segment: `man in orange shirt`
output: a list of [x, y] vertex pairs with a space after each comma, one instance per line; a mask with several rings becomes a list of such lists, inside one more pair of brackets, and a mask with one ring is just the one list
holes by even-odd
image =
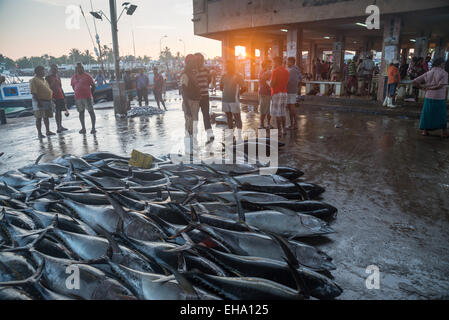
[[396, 91], [397, 88], [400, 82], [400, 75], [398, 67], [399, 62], [395, 59], [389, 66], [387, 71], [388, 73], [388, 88], [387, 95], [383, 104], [383, 105], [391, 108], [395, 108], [396, 107], [393, 103], [393, 99], [395, 95]]

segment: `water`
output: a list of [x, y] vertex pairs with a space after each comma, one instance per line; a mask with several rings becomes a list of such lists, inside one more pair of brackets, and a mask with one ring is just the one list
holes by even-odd
[[[71, 86], [71, 78], [61, 78], [61, 81], [62, 87], [65, 93], [73, 93], [73, 89]], [[22, 82], [28, 82], [34, 77], [28, 76], [24, 76], [19, 78], [22, 80], [24, 81]]]

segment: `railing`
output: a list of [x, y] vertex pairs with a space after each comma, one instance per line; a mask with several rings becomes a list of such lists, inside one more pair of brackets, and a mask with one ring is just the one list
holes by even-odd
[[306, 88], [306, 94], [309, 94], [314, 86], [318, 85], [320, 90], [320, 94], [324, 95], [328, 95], [331, 89], [334, 92], [336, 96], [341, 96], [343, 93], [344, 84], [343, 82], [323, 81], [307, 81], [305, 82]]
[[[398, 88], [397, 95], [398, 99], [404, 99], [408, 94], [409, 96], [413, 95], [413, 81], [411, 80], [402, 80]], [[418, 99], [424, 99], [426, 91], [421, 89], [419, 89]], [[446, 86], [447, 93], [446, 98], [447, 101], [449, 101], [449, 86]]]

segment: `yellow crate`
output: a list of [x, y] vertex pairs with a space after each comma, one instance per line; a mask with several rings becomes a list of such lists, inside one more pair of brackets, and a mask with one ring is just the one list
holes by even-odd
[[131, 157], [129, 161], [129, 165], [135, 167], [146, 169], [147, 169], [151, 168], [153, 160], [153, 159], [152, 155], [140, 152], [136, 150], [132, 150]]

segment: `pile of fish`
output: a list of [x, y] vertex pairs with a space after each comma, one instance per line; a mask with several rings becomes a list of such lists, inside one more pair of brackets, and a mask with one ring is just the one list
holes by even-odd
[[134, 107], [130, 109], [127, 113], [127, 117], [130, 118], [130, 117], [143, 116], [150, 116], [159, 114], [163, 114], [164, 112], [163, 110], [155, 107], [147, 106], [149, 107]]
[[128, 158], [105, 152], [97, 152], [81, 157], [69, 155], [62, 156], [49, 163], [40, 163], [42, 156], [34, 163], [0, 176], [0, 299], [148, 299], [153, 300], [208, 299], [334, 299], [343, 291], [334, 281], [330, 272], [336, 268], [326, 253], [309, 244], [312, 237], [324, 237], [333, 232], [329, 224], [336, 217], [337, 209], [329, 204], [316, 200], [324, 190], [321, 186], [301, 181], [302, 172], [294, 168], [278, 167], [276, 175], [260, 176], [258, 166], [247, 164], [174, 164], [167, 158], [154, 158], [153, 169], [141, 169], [128, 167]]

